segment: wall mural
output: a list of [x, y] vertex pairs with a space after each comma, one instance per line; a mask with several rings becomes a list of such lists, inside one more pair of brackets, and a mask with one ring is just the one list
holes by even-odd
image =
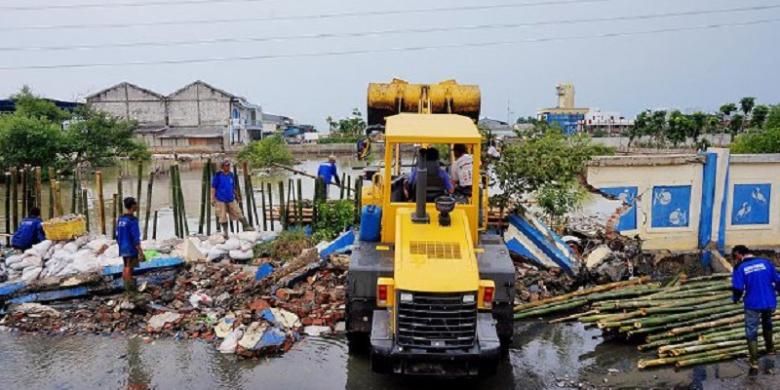
[[653, 187], [653, 198], [651, 212], [651, 227], [656, 228], [674, 228], [689, 227], [689, 221], [691, 193], [691, 185], [684, 185], [682, 186], [657, 186]]
[[765, 183], [760, 184], [734, 184], [731, 225], [764, 225], [769, 224], [770, 214], [771, 184]]
[[608, 194], [618, 197], [623, 202], [632, 205], [629, 209], [625, 210], [621, 215], [617, 227], [618, 231], [628, 231], [637, 229], [637, 215], [636, 206], [634, 203], [638, 191], [638, 187], [610, 187], [608, 188], [601, 188], [602, 191]]

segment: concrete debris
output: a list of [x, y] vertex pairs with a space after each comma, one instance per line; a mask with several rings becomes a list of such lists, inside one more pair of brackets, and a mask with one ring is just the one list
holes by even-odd
[[170, 323], [174, 323], [178, 321], [182, 318], [182, 315], [177, 313], [171, 312], [167, 312], [159, 314], [153, 316], [149, 319], [148, 324], [149, 329], [153, 332], [159, 332], [165, 325]]
[[44, 305], [37, 303], [23, 303], [25, 304], [16, 305], [12, 307], [10, 311], [12, 315], [23, 315], [29, 317], [40, 317], [44, 316], [53, 317], [60, 317], [60, 312], [53, 308], [49, 306]]
[[322, 336], [331, 334], [334, 330], [328, 326], [323, 326], [311, 325], [305, 327], [303, 331], [306, 335], [311, 336]]

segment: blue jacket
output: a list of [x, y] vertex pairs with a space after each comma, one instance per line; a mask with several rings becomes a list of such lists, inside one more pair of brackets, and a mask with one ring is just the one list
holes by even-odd
[[22, 220], [17, 230], [11, 239], [12, 247], [25, 250], [42, 241], [45, 240], [45, 235], [42, 228], [42, 220], [38, 217], [30, 217]]
[[233, 173], [226, 173], [219, 171], [214, 176], [212, 180], [212, 186], [215, 190], [215, 197], [219, 202], [228, 203], [235, 201], [235, 179]]
[[331, 184], [331, 183], [335, 177], [338, 183], [338, 177], [337, 168], [335, 164], [336, 163], [324, 162], [319, 165], [317, 176], [322, 177], [325, 184]]
[[124, 214], [118, 218], [116, 229], [116, 238], [119, 249], [119, 255], [123, 257], [137, 257], [139, 254], [137, 248], [140, 243], [140, 231], [138, 219], [132, 215]]
[[744, 295], [744, 308], [751, 310], [775, 310], [777, 305], [776, 294], [776, 289], [780, 289], [780, 277], [771, 261], [764, 258], [754, 257], [750, 257], [741, 262], [733, 271], [732, 276], [732, 286], [734, 293], [733, 299], [735, 303]]

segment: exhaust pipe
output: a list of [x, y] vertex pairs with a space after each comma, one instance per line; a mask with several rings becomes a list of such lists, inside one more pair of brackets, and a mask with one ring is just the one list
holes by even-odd
[[414, 214], [412, 214], [412, 223], [422, 223], [427, 224], [430, 220], [426, 212], [427, 179], [426, 150], [425, 148], [420, 148], [417, 162], [416, 177], [416, 210]]

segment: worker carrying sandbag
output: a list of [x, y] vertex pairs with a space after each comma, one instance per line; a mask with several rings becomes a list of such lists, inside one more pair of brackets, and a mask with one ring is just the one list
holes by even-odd
[[732, 251], [732, 256], [738, 262], [732, 273], [733, 302], [737, 303], [740, 299], [744, 300], [746, 337], [748, 344], [750, 371], [750, 375], [756, 375], [758, 371], [758, 327], [761, 322], [767, 355], [774, 353], [772, 317], [777, 307], [776, 291], [780, 291], [780, 277], [771, 261], [765, 258], [757, 257], [744, 245], [736, 245]]
[[252, 231], [254, 230], [243, 215], [238, 202], [242, 201], [238, 196], [236, 189], [236, 182], [235, 175], [230, 171], [231, 164], [229, 160], [225, 159], [222, 163], [220, 171], [216, 172], [212, 180], [211, 197], [212, 204], [215, 208], [218, 221], [221, 226], [225, 238], [228, 238], [228, 214], [231, 220], [237, 220], [241, 222], [244, 231]]
[[40, 209], [37, 207], [32, 207], [28, 217], [23, 219], [12, 237], [11, 244], [14, 249], [21, 250], [26, 250], [30, 248], [34, 245], [46, 239], [42, 226], [42, 221], [40, 215]]

